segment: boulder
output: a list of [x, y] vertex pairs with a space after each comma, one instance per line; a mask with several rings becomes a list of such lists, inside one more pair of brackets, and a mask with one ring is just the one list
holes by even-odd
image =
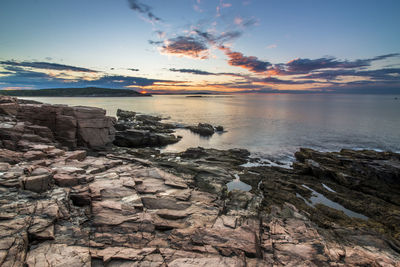
[[214, 128], [212, 125], [205, 123], [200, 123], [196, 126], [188, 126], [188, 128], [189, 130], [202, 136], [209, 136], [213, 135], [215, 131], [214, 132]]
[[50, 188], [50, 184], [52, 177], [52, 175], [47, 174], [43, 174], [43, 175], [32, 176], [23, 178], [22, 181], [22, 188], [25, 190], [34, 191], [32, 192], [41, 193], [46, 191]]

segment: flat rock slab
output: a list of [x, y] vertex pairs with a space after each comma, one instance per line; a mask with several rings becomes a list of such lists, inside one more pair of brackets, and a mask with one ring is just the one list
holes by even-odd
[[159, 209], [180, 210], [184, 210], [190, 207], [190, 203], [180, 202], [177, 201], [173, 199], [167, 198], [160, 198], [146, 197], [142, 197], [142, 201], [145, 208], [152, 209]]
[[42, 243], [38, 247], [34, 248], [29, 251], [27, 256], [26, 261], [27, 266], [34, 267], [53, 267], [58, 266], [81, 267], [91, 267], [91, 258], [88, 247], [74, 246], [68, 246], [64, 244], [60, 244]]

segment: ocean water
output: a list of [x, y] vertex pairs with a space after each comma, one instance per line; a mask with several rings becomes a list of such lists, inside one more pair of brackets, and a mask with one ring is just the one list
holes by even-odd
[[182, 151], [190, 147], [201, 146], [207, 148], [227, 149], [232, 148], [246, 148], [256, 157], [286, 163], [293, 160], [293, 153], [301, 147], [308, 147], [323, 151], [337, 151], [343, 148], [400, 151], [400, 97], [389, 95], [337, 95], [301, 94], [266, 94], [264, 95], [213, 95], [204, 97], [170, 96], [159, 96], [135, 98], [96, 98], [84, 97], [80, 98], [48, 97], [25, 98], [53, 104], [82, 105], [100, 107], [106, 109], [108, 115], [115, 116], [117, 108], [135, 111], [146, 114], [161, 115], [169, 121], [187, 125], [205, 122], [214, 125], [222, 125], [227, 131], [221, 134], [215, 134], [208, 139], [183, 129], [178, 129], [177, 134], [184, 137], [181, 141], [163, 149], [163, 151]]

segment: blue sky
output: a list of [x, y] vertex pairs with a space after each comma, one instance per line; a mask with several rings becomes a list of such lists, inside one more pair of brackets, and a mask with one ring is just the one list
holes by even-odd
[[233, 92], [275, 92], [300, 91], [323, 92], [400, 93], [400, 15], [400, 1], [394, 0], [345, 0], [330, 1], [308, 0], [242, 0], [238, 1], [228, 0], [67, 0], [1, 0], [0, 5], [0, 89], [37, 89], [44, 88], [96, 86], [114, 88], [130, 88], [141, 91], [158, 92], [214, 91]]

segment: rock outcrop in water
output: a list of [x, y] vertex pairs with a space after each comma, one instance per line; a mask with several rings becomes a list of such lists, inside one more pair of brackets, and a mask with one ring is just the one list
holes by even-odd
[[221, 125], [215, 127], [210, 124], [206, 123], [199, 123], [198, 125], [192, 126], [187, 126], [187, 130], [188, 128], [191, 132], [199, 134], [200, 136], [204, 136], [207, 137], [211, 136], [216, 132], [220, 132], [221, 134], [224, 130], [223, 126], [219, 126]]
[[[119, 148], [89, 156], [85, 150], [65, 151], [57, 140], [33, 134], [41, 138], [47, 138], [50, 142], [41, 144], [36, 140], [22, 139], [14, 146], [0, 148], [0, 266], [7, 266], [400, 266], [399, 227], [400, 223], [399, 184], [400, 156], [396, 153], [346, 150], [334, 153], [324, 153], [302, 148], [297, 154], [293, 170], [266, 166], [247, 168], [240, 166], [248, 160], [249, 152], [242, 149], [222, 150], [193, 148], [181, 153], [162, 154], [150, 148], [142, 149]], [[14, 122], [10, 132], [38, 126], [29, 122], [21, 121], [8, 114], [0, 116], [2, 123]], [[253, 187], [251, 191], [227, 190], [226, 185], [236, 177]], [[363, 216], [357, 217], [347, 216], [339, 207], [345, 208]], [[314, 194], [320, 194], [331, 202], [317, 202]], [[335, 209], [325, 205], [332, 202], [339, 204]]]
[[115, 126], [117, 130], [114, 143], [115, 145], [123, 147], [142, 147], [163, 146], [180, 141], [181, 137], [178, 137], [173, 134], [175, 126], [171, 124], [161, 122], [162, 118], [154, 116], [140, 114], [140, 115], [135, 112], [118, 109], [117, 114], [118, 120]]

